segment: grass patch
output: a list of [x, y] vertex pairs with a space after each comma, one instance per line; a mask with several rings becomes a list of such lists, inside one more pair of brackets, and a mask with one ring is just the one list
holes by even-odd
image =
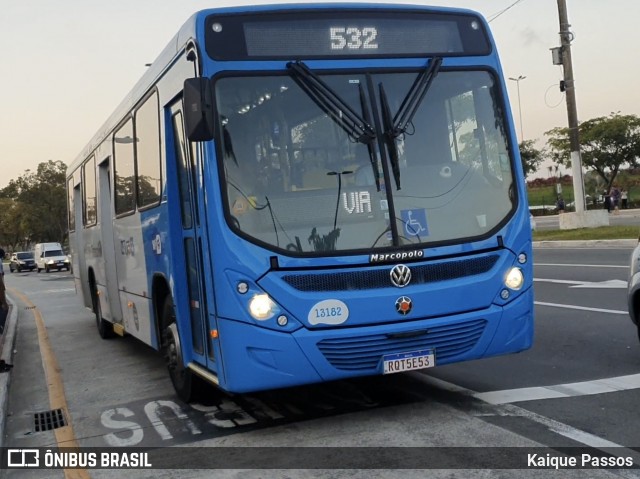
[[[533, 188], [528, 188], [528, 195], [529, 205], [534, 206], [555, 206], [557, 199], [556, 187], [554, 186], [549, 186]], [[573, 190], [572, 186], [563, 185], [562, 190], [562, 195], [565, 203], [571, 203], [574, 199]]]
[[567, 230], [533, 231], [533, 241], [556, 240], [592, 240], [615, 239], [638, 239], [640, 232], [639, 226], [606, 226], [595, 228], [584, 228]]

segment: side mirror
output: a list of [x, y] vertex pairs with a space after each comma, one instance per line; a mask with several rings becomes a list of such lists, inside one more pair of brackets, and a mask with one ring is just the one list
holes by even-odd
[[184, 81], [184, 94], [183, 98], [184, 104], [185, 127], [187, 136], [190, 141], [207, 141], [213, 139], [214, 133], [213, 99], [210, 80], [203, 78], [191, 78]]

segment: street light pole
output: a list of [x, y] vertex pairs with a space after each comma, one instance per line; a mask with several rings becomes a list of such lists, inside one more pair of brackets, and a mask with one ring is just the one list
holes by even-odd
[[509, 80], [514, 81], [515, 81], [517, 85], [518, 107], [519, 112], [520, 132], [520, 142], [524, 141], [523, 129], [521, 104], [520, 89], [519, 85], [520, 81], [526, 78], [526, 76], [520, 75], [516, 78], [510, 77]]

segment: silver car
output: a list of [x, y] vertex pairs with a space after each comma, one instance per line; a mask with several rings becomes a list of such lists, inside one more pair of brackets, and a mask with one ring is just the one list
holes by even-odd
[[631, 319], [636, 326], [638, 331], [638, 336], [640, 340], [640, 237], [639, 240], [639, 244], [634, 249], [631, 256], [628, 283], [628, 292], [627, 296], [628, 300], [628, 309]]

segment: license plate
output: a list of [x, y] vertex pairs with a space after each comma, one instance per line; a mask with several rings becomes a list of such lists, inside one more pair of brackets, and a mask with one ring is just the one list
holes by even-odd
[[59, 267], [65, 266], [64, 265], [64, 263], [62, 262], [60, 262], [55, 265]]
[[423, 350], [385, 355], [383, 357], [383, 374], [389, 374], [434, 367], [435, 365], [435, 352], [431, 349]]

